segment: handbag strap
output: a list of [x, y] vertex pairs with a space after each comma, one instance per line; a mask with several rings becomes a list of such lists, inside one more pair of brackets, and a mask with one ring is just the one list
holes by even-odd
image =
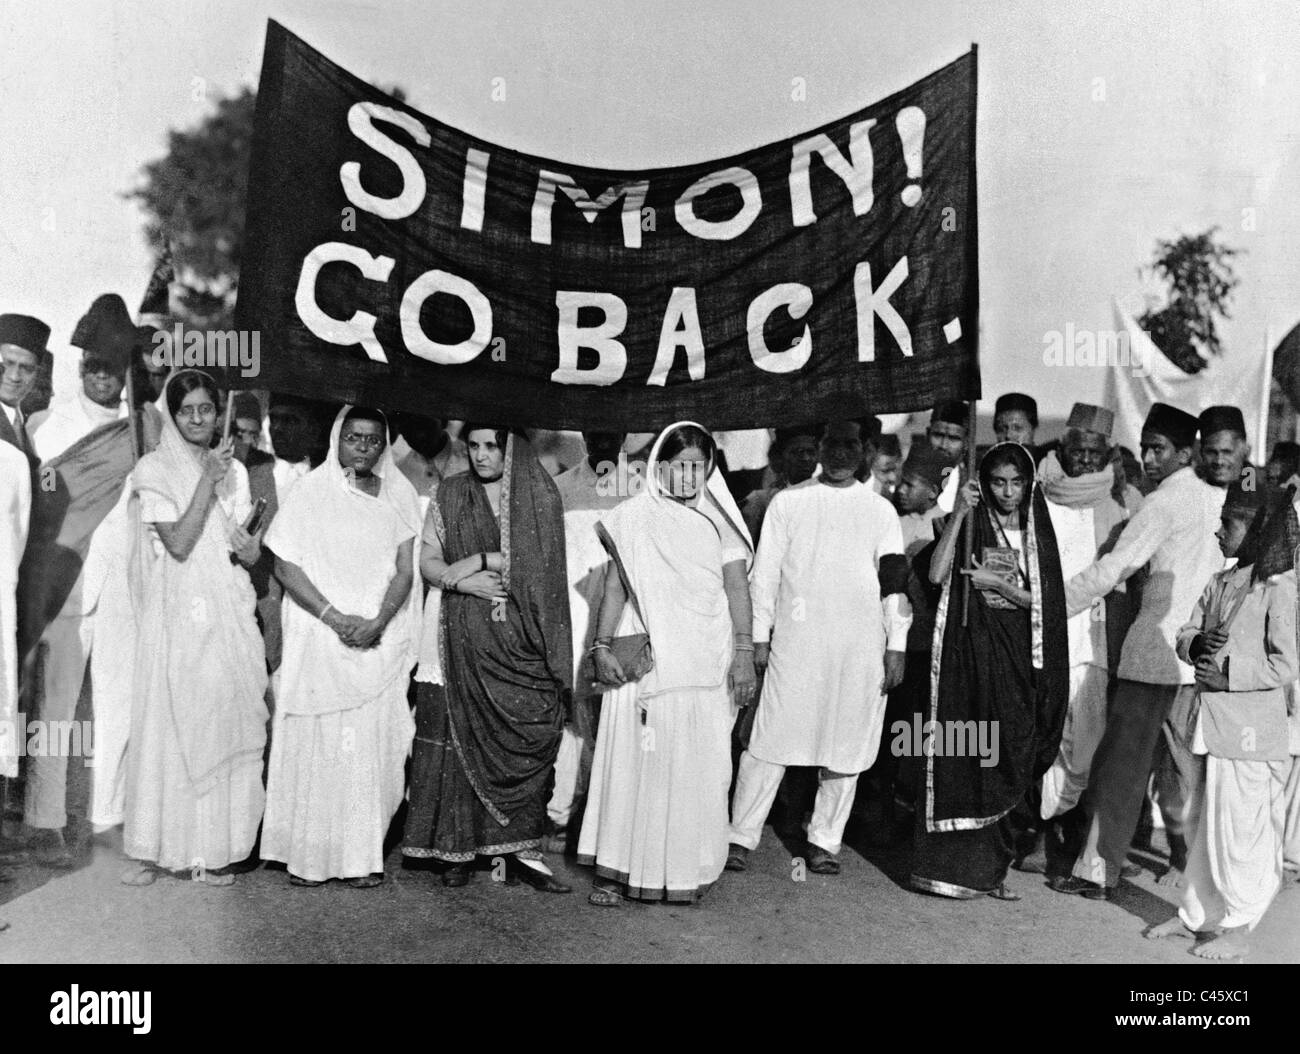
[[634, 589], [622, 561], [614, 541], [603, 524], [598, 522], [595, 527], [596, 532], [602, 544], [610, 556], [616, 568], [625, 592], [642, 627], [648, 635], [648, 626], [641, 609]]

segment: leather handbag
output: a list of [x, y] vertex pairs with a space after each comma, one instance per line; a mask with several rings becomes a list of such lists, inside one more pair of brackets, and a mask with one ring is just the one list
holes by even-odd
[[653, 669], [654, 663], [653, 650], [648, 633], [636, 633], [612, 637], [609, 647], [628, 682], [638, 681]]
[[[631, 683], [640, 680], [654, 668], [654, 653], [648, 632], [617, 635], [610, 639], [609, 648], [623, 672], [626, 682]], [[602, 525], [597, 525], [597, 533], [610, 555], [617, 571], [627, 597], [641, 625], [645, 627], [646, 623], [635, 592], [612, 540]]]

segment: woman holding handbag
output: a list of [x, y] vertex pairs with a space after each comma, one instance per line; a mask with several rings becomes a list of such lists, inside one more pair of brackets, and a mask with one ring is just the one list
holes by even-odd
[[727, 856], [728, 824], [727, 794], [731, 776], [730, 734], [737, 706], [751, 702], [755, 686], [751, 611], [747, 577], [754, 550], [742, 518], [716, 467], [716, 446], [711, 435], [698, 424], [683, 421], [664, 430], [652, 448], [642, 493], [612, 510], [597, 528], [611, 556], [592, 654], [597, 678], [605, 687], [588, 800], [579, 843], [579, 862], [594, 865], [597, 875], [589, 903], [614, 907], [626, 898], [693, 902], [720, 876]]

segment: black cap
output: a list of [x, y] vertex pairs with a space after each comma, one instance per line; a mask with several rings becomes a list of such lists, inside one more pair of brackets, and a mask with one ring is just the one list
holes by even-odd
[[39, 357], [45, 350], [51, 331], [49, 326], [35, 317], [18, 314], [1, 314], [0, 319], [0, 344], [11, 344], [29, 351]]
[[121, 297], [115, 294], [103, 294], [95, 299], [75, 327], [69, 343], [84, 350], [85, 355], [124, 370], [129, 366], [138, 338], [137, 330]]
[[775, 434], [772, 446], [777, 450], [783, 449], [792, 439], [803, 436], [810, 437], [816, 442], [820, 439], [823, 429], [821, 425], [816, 424], [795, 427], [775, 429]]
[[1178, 447], [1189, 447], [1195, 442], [1198, 426], [1198, 419], [1190, 414], [1163, 403], [1154, 403], [1149, 412], [1143, 426], [1143, 430], [1150, 430], [1166, 437]]
[[969, 412], [966, 403], [959, 401], [951, 401], [940, 404], [932, 411], [931, 422], [942, 422], [955, 424], [967, 429], [969, 423]]
[[948, 470], [952, 467], [950, 461], [926, 442], [917, 442], [912, 444], [906, 461], [902, 467], [901, 474], [904, 478], [911, 476], [917, 477], [938, 490], [942, 491]]
[[1027, 394], [1012, 392], [1000, 396], [995, 403], [994, 417], [1005, 411], [1020, 411], [1026, 414], [1032, 428], [1038, 428], [1038, 409], [1036, 401]]
[[242, 418], [255, 420], [261, 422], [263, 418], [261, 404], [257, 397], [251, 392], [240, 392], [234, 396], [234, 404], [232, 416], [237, 419]]
[[860, 425], [860, 434], [864, 443], [873, 443], [882, 435], [882, 427], [878, 418], [872, 414], [854, 419]]
[[1256, 486], [1244, 487], [1240, 481], [1235, 481], [1228, 486], [1221, 514], [1251, 521], [1265, 502], [1265, 490]]
[[1243, 415], [1238, 407], [1226, 406], [1212, 406], [1203, 411], [1199, 418], [1199, 431], [1202, 441], [1217, 432], [1230, 431], [1246, 440], [1246, 429]]

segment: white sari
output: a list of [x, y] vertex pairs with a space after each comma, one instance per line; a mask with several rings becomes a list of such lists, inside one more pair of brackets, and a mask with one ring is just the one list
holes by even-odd
[[[135, 660], [136, 684], [127, 761], [124, 849], [129, 856], [172, 870], [217, 869], [247, 858], [252, 851], [263, 809], [262, 764], [268, 714], [264, 699], [267, 682], [264, 649], [255, 618], [255, 594], [246, 570], [231, 561], [230, 531], [248, 517], [251, 505], [245, 468], [235, 461], [217, 488], [217, 500], [190, 555], [180, 562], [167, 553], [153, 530], [156, 554], [148, 571]], [[132, 477], [143, 523], [177, 522], [190, 504], [201, 477], [200, 460], [166, 412], [158, 449], [140, 459]]]
[[[726, 680], [733, 654], [733, 629], [722, 578], [723, 565], [738, 559], [752, 561], [752, 544], [743, 520], [718, 472], [714, 470], [694, 507], [680, 503], [663, 493], [656, 469], [665, 437], [683, 422], [665, 429], [651, 451], [644, 491], [611, 511], [602, 521], [638, 598], [654, 651], [655, 667], [640, 681], [604, 693], [587, 805], [580, 836], [579, 861], [594, 865], [600, 877], [625, 883], [629, 896], [650, 900], [691, 901], [720, 876], [726, 858], [729, 832], [727, 798], [731, 775], [730, 735], [735, 715]], [[642, 627], [629, 601], [624, 608], [619, 634], [638, 632]]]
[[[283, 648], [267, 784], [267, 806], [261, 856], [285, 862], [291, 874], [313, 881], [361, 877], [383, 871], [383, 840], [404, 792], [404, 765], [415, 731], [407, 700], [407, 689], [416, 657], [420, 592], [414, 580], [409, 596], [372, 649], [345, 646], [325, 623], [286, 594], [282, 604]], [[326, 461], [295, 485], [269, 529], [265, 543], [280, 558], [298, 566], [336, 611], [369, 618], [376, 616], [395, 571], [398, 549], [420, 532], [419, 498], [386, 449], [374, 471], [382, 480], [378, 497], [358, 491], [337, 459], [341, 426], [350, 407], [344, 406], [335, 420]]]

